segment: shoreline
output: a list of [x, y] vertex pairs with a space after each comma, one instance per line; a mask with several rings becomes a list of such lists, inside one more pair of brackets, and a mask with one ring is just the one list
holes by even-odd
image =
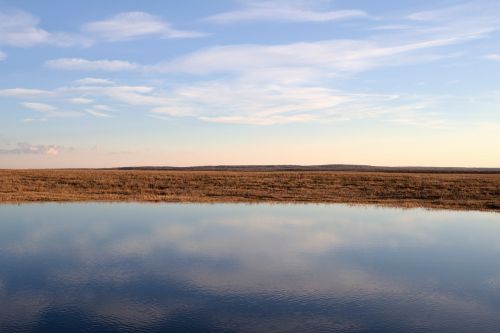
[[343, 206], [351, 208], [382, 209], [392, 209], [405, 211], [408, 210], [419, 210], [438, 213], [443, 212], [483, 213], [487, 214], [491, 213], [496, 214], [500, 214], [500, 209], [478, 209], [456, 208], [417, 206], [392, 205], [385, 203], [359, 203], [337, 202], [321, 202], [277, 201], [186, 201], [128, 201], [124, 200], [108, 201], [103, 200], [99, 201], [93, 201], [89, 200], [81, 201], [55, 201], [46, 200], [42, 201], [30, 201], [8, 202], [0, 202], [0, 207], [13, 206], [19, 207], [37, 205], [125, 205], [129, 204], [138, 205], [183, 205], [187, 206], [196, 205], [233, 205], [256, 206], [264, 205], [273, 206], [275, 205], [280, 206]]

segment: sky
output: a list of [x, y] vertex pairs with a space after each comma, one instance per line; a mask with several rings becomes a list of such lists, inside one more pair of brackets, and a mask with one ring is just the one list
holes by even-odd
[[360, 164], [398, 166], [500, 167], [500, 2], [496, 0], [400, 0], [211, 0], [122, 0], [118, 1], [0, 0], [0, 168], [103, 167], [156, 165], [171, 166], [261, 164]]

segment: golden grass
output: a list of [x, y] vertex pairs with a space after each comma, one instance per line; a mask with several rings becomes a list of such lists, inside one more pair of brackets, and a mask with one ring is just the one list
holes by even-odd
[[136, 170], [132, 171], [116, 170], [0, 170], [0, 202], [7, 203], [70, 201], [128, 201], [151, 202], [291, 202], [375, 204], [404, 207], [444, 208], [448, 209], [500, 211], [500, 174], [404, 173], [319, 171], [274, 171], [270, 172], [240, 171], [148, 171]]

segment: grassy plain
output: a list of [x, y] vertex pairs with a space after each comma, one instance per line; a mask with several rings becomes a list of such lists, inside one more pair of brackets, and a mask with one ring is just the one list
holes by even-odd
[[419, 207], [470, 210], [500, 211], [500, 174], [454, 173], [418, 173], [323, 171], [163, 171], [153, 170], [0, 170], [0, 202], [7, 203], [40, 202], [114, 201], [160, 202], [272, 202], [374, 204], [403, 207]]

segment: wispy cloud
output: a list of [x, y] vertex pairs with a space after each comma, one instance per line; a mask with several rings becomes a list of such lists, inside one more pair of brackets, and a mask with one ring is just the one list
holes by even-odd
[[30, 46], [42, 43], [48, 43], [51, 37], [50, 33], [38, 27], [39, 20], [31, 15], [27, 13], [19, 11], [14, 12], [0, 12], [0, 43], [5, 45], [16, 46]]
[[56, 107], [52, 105], [44, 103], [34, 102], [24, 102], [20, 104], [25, 108], [42, 113], [47, 116], [52, 117], [74, 117], [81, 116], [81, 112], [69, 111], [62, 111], [60, 110]]
[[25, 142], [18, 142], [14, 147], [4, 148], [0, 148], [0, 154], [5, 155], [23, 155], [27, 154], [34, 155], [49, 155], [54, 156], [58, 155], [61, 151], [62, 147], [55, 145], [36, 145]]
[[257, 70], [262, 69], [261, 75], [271, 78], [274, 74], [265, 75], [268, 70], [281, 70], [281, 74], [285, 74], [288, 69], [293, 77], [299, 69], [305, 74], [313, 72], [332, 75], [334, 74], [362, 72], [375, 67], [385, 66], [393, 64], [395, 58], [399, 59], [402, 55], [442, 46], [463, 42], [462, 36], [451, 36], [447, 38], [418, 40], [401, 44], [391, 44], [366, 40], [329, 40], [317, 42], [306, 42], [278, 45], [236, 45], [210, 48], [190, 54], [154, 67], [154, 71], [175, 72], [182, 72], [201, 75], [220, 73], [246, 73], [251, 76]]
[[92, 109], [86, 109], [85, 111], [89, 114], [95, 117], [100, 118], [112, 118], [112, 116], [103, 112], [99, 111], [96, 110], [91, 108]]
[[41, 44], [51, 44], [59, 46], [90, 46], [93, 42], [81, 35], [57, 32], [49, 32], [38, 26], [40, 20], [32, 15], [23, 11], [16, 10], [7, 12], [0, 11], [0, 44], [17, 47], [28, 47]]
[[9, 88], [11, 89], [6, 89], [0, 90], [0, 96], [25, 98], [36, 97], [48, 96], [53, 95], [53, 92], [46, 90], [37, 89], [23, 88]]
[[[40, 26], [40, 19], [27, 12], [19, 10], [0, 11], [0, 45], [15, 47], [29, 47], [39, 45], [52, 45], [64, 47], [78, 46], [89, 47], [100, 41], [106, 41], [110, 42], [130, 40], [142, 37], [155, 36], [163, 38], [192, 38], [205, 36], [208, 34], [200, 32], [174, 29], [168, 22], [158, 17], [145, 12], [130, 12], [120, 13], [105, 20], [92, 22], [83, 25], [81, 33], [53, 32], [46, 30]], [[0, 51], [0, 61], [5, 58], [5, 54]]]
[[[361, 72], [385, 67], [436, 61], [451, 57], [462, 56], [460, 52], [451, 53], [445, 46], [458, 46], [481, 37], [485, 37], [500, 26], [497, 22], [481, 15], [458, 20], [456, 15], [463, 15], [463, 10], [452, 9], [431, 13], [415, 13], [404, 19], [405, 29], [391, 27], [382, 31], [376, 28], [376, 35], [362, 39], [343, 39], [270, 45], [245, 44], [211, 47], [203, 49], [156, 64], [141, 64], [123, 60], [64, 58], [49, 60], [45, 65], [50, 68], [89, 71], [137, 71], [144, 75], [181, 76], [190, 79], [170, 82], [167, 89], [161, 84], [133, 85], [119, 84], [107, 79], [89, 77], [73, 81], [73, 85], [53, 90], [61, 97], [81, 102], [114, 103], [148, 111], [151, 115], [174, 117], [193, 117], [203, 121], [265, 125], [279, 123], [368, 118], [373, 118], [415, 125], [441, 126], [439, 116], [432, 104], [414, 100], [408, 96], [399, 96], [388, 98], [386, 94], [363, 94], [338, 88], [338, 81], [350, 78]], [[124, 40], [151, 35], [162, 35], [165, 29], [163, 20], [142, 13], [131, 15], [132, 26], [137, 25], [135, 32], [119, 31], [117, 27], [125, 21], [125, 16], [118, 15], [106, 21], [99, 22], [94, 28], [101, 28], [106, 40]], [[258, 2], [246, 2], [245, 9], [260, 8], [267, 6], [318, 11], [302, 2]], [[82, 111], [97, 117], [109, 117], [107, 108], [87, 107]], [[456, 29], [455, 20], [464, 23], [468, 29]], [[419, 25], [423, 21], [432, 23]]]
[[431, 10], [418, 12], [408, 15], [410, 22], [418, 25], [413, 32], [428, 34], [432, 33], [437, 36], [445, 34], [455, 34], [474, 36], [479, 38], [500, 29], [500, 22], [497, 17], [500, 12], [500, 3], [496, 1], [480, 1], [466, 2], [458, 5], [438, 8]]
[[25, 118], [21, 121], [25, 123], [40, 122], [45, 122], [49, 119], [45, 118]]
[[43, 103], [31, 102], [24, 102], [20, 104], [28, 109], [40, 112], [49, 113], [57, 110], [54, 106], [47, 104]]
[[[170, 73], [180, 72], [199, 76], [202, 81], [175, 88], [171, 95], [170, 104], [153, 108], [152, 113], [173, 116], [195, 116], [202, 120], [231, 123], [271, 124], [340, 118], [345, 119], [378, 117], [385, 120], [436, 128], [445, 126], [432, 105], [402, 97], [395, 100], [388, 100], [373, 97], [349, 96], [331, 87], [335, 79], [382, 67], [407, 65], [411, 63], [430, 62], [460, 56], [461, 53], [448, 54], [443, 47], [463, 44], [483, 37], [500, 28], [500, 23], [482, 12], [474, 11], [475, 15], [467, 16], [463, 8], [449, 8], [431, 13], [419, 13], [409, 16], [410, 20], [429, 20], [433, 22], [426, 27], [405, 25], [405, 29], [389, 29], [382, 35], [363, 40], [330, 40], [315, 42], [305, 42], [277, 45], [236, 45], [208, 48], [153, 67], [155, 71]], [[264, 6], [260, 1], [255, 4], [250, 3], [249, 8]], [[456, 25], [464, 24], [466, 28], [461, 28]]]
[[394, 30], [395, 31], [399, 31], [411, 29], [413, 28], [413, 26], [404, 24], [390, 24], [386, 25], [379, 25], [372, 28], [372, 30], [390, 31]]
[[99, 78], [87, 77], [88, 78], [84, 78], [74, 81], [75, 84], [80, 85], [113, 85], [114, 83], [113, 81], [106, 79]]
[[256, 8], [249, 8], [244, 10], [222, 13], [207, 18], [206, 21], [217, 23], [238, 23], [248, 21], [267, 21], [278, 22], [282, 21], [305, 22], [319, 22], [332, 21], [357, 17], [361, 17], [366, 16], [365, 12], [353, 10], [348, 10], [325, 12], [317, 12], [305, 10], [301, 10], [292, 8], [284, 8], [265, 6], [260, 6]]
[[274, 125], [279, 124], [300, 123], [309, 122], [318, 119], [314, 115], [308, 114], [301, 114], [297, 115], [275, 115], [266, 117], [249, 115], [245, 116], [226, 116], [204, 117], [199, 118], [204, 121], [217, 123], [230, 124], [262, 125]]
[[109, 107], [110, 106], [100, 104], [92, 105], [93, 109], [103, 111], [113, 111], [113, 108]]
[[153, 36], [159, 36], [165, 38], [192, 38], [205, 36], [206, 34], [200, 32], [179, 30], [175, 29], [166, 21], [158, 17], [145, 12], [125, 12], [116, 15], [105, 20], [93, 22], [84, 25], [83, 30], [101, 39], [109, 41], [123, 41], [135, 39], [140, 37]]
[[[81, 81], [75, 86], [57, 89], [59, 93], [89, 96], [93, 99], [106, 98], [122, 104], [147, 108], [154, 114], [175, 117], [194, 117], [203, 121], [214, 122], [264, 125], [334, 119], [351, 119], [377, 117], [385, 119], [397, 119], [401, 122], [416, 124], [418, 118], [422, 125], [432, 118], [411, 101], [402, 99], [396, 102], [391, 98], [368, 95], [351, 94], [331, 88], [331, 81], [339, 76], [352, 74], [383, 66], [391, 66], [405, 61], [422, 61], [420, 52], [440, 46], [463, 42], [461, 36], [450, 36], [449, 38], [416, 40], [399, 44], [377, 41], [338, 40], [277, 45], [240, 45], [210, 48], [200, 51], [154, 66], [139, 65], [148, 72], [180, 73], [194, 75], [195, 80], [188, 84], [177, 85], [164, 92], [149, 86], [130, 86], [107, 83], [103, 86], [99, 80], [91, 79]], [[92, 109], [89, 113], [95, 116], [106, 116], [105, 110]], [[420, 55], [415, 59], [403, 57], [415, 54]], [[399, 106], [406, 103], [406, 109]]]
[[[439, 121], [439, 115], [433, 113], [432, 105], [421, 103], [429, 97], [414, 99], [407, 96], [358, 93], [348, 92], [326, 87], [320, 77], [311, 76], [310, 81], [303, 77], [299, 80], [292, 79], [275, 71], [260, 77], [253, 72], [251, 77], [244, 73], [231, 78], [221, 78], [173, 87], [167, 91], [150, 86], [128, 86], [115, 84], [105, 86], [81, 85], [57, 88], [57, 100], [72, 95], [83, 95], [92, 100], [104, 100], [147, 112], [151, 115], [172, 117], [192, 117], [202, 121], [235, 124], [269, 125], [298, 122], [350, 120], [355, 119], [379, 119], [383, 121], [396, 121], [407, 124], [429, 127], [434, 127]], [[50, 116], [62, 116], [66, 114], [49, 104], [24, 102], [24, 106]], [[108, 113], [115, 111], [107, 105], [96, 104], [85, 108], [84, 112], [96, 117], [107, 118], [114, 116]], [[275, 77], [274, 81], [268, 78]]]
[[92, 96], [108, 98], [116, 102], [118, 102], [133, 106], [141, 106], [143, 107], [152, 106], [170, 103], [171, 101], [167, 96], [156, 94], [154, 87], [146, 86], [130, 86], [124, 85], [98, 86], [89, 85], [87, 86], [83, 86], [67, 87], [58, 89], [61, 93], [80, 94], [84, 94]]
[[67, 100], [71, 103], [76, 104], [90, 104], [94, 102], [93, 100], [88, 98], [82, 97], [77, 97]]
[[233, 23], [239, 23], [249, 21], [291, 22], [323, 22], [364, 17], [369, 16], [366, 12], [358, 10], [339, 10], [333, 11], [312, 9], [310, 3], [294, 1], [246, 1], [244, 7], [238, 10], [225, 12], [211, 16], [205, 19], [207, 21], [220, 24]]
[[1, 51], [0, 52], [0, 61], [2, 61], [7, 57], [5, 53]]
[[80, 58], [60, 58], [56, 59], [50, 60], [45, 63], [45, 66], [49, 68], [66, 70], [89, 71], [124, 71], [135, 70], [139, 68], [139, 65], [128, 61], [120, 60], [91, 60]]
[[500, 61], [500, 54], [492, 54], [484, 56], [485, 59], [496, 61]]
[[335, 91], [326, 88], [279, 85], [275, 83], [266, 85], [259, 84], [243, 79], [235, 79], [231, 83], [224, 81], [212, 82], [178, 88], [173, 94], [170, 105], [155, 108], [151, 111], [156, 114], [162, 114], [172, 116], [195, 116], [205, 121], [231, 123], [266, 124], [310, 121], [318, 118], [322, 111], [332, 110], [347, 100]]
[[[469, 2], [453, 6], [449, 6], [416, 12], [409, 15], [408, 16], [409, 19], [417, 21], [434, 21], [441, 22], [446, 21], [453, 17], [460, 16], [465, 12], [477, 11], [478, 7], [474, 2]], [[485, 2], [483, 1], [480, 6], [484, 8]], [[485, 11], [480, 11], [483, 13]]]

